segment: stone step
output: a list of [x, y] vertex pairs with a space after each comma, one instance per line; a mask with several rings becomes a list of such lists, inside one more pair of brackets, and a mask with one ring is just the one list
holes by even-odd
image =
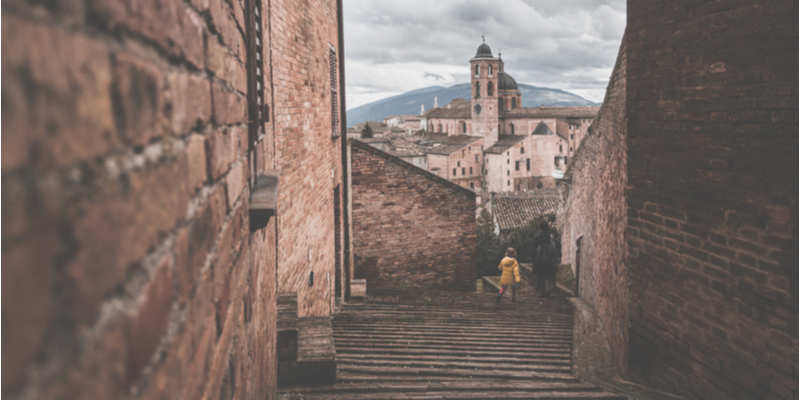
[[576, 400], [593, 400], [597, 399], [610, 400], [624, 400], [628, 397], [601, 392], [548, 391], [519, 391], [481, 390], [471, 391], [463, 390], [458, 391], [410, 392], [403, 392], [335, 393], [306, 394], [282, 393], [279, 398], [286, 399], [327, 399], [334, 400], [387, 399], [396, 399], [400, 398], [414, 400], [437, 399], [447, 399], [451, 400], [464, 399], [494, 399], [498, 398], [511, 399], [553, 399]]
[[502, 362], [525, 363], [533, 363], [547, 365], [571, 365], [571, 357], [567, 355], [556, 357], [545, 358], [541, 357], [524, 357], [512, 352], [512, 355], [498, 356], [476, 356], [478, 357], [464, 356], [460, 357], [440, 355], [414, 354], [416, 355], [401, 354], [397, 355], [368, 353], [364, 354], [341, 353], [336, 356], [337, 361], [347, 362], [354, 360], [369, 360], [376, 359], [389, 361], [400, 360], [421, 360], [444, 361], [472, 361], [491, 362], [495, 363]]
[[400, 368], [430, 368], [466, 370], [521, 371], [556, 372], [571, 373], [571, 365], [527, 363], [497, 362], [490, 362], [478, 359], [474, 360], [463, 361], [437, 360], [439, 361], [427, 360], [402, 360], [380, 359], [355, 359], [343, 357], [337, 357], [337, 365], [342, 367], [357, 366], [366, 366]]
[[[343, 348], [337, 348], [337, 354], [390, 354], [413, 355], [428, 355], [451, 356], [468, 356], [473, 357], [490, 356], [500, 357], [511, 354], [520, 355], [516, 353], [506, 350], [498, 350], [494, 351], [484, 350], [465, 350], [457, 347], [453, 349], [429, 348], [411, 348], [402, 345], [394, 347], [387, 347], [378, 349], [357, 347]], [[542, 358], [556, 358], [571, 357], [571, 351], [554, 351], [550, 352], [535, 352], [523, 353], [527, 356]]]
[[477, 369], [463, 369], [443, 367], [438, 368], [434, 367], [411, 367], [377, 366], [372, 365], [368, 366], [338, 363], [337, 368], [337, 372], [363, 373], [367, 372], [376, 375], [402, 375], [447, 376], [470, 377], [477, 379], [503, 379], [510, 380], [514, 379], [537, 380], [560, 381], [573, 381], [577, 382], [577, 378], [569, 372], [533, 371]]

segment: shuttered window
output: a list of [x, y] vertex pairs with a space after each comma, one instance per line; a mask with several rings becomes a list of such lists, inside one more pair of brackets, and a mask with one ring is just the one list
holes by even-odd
[[332, 136], [336, 137], [340, 135], [339, 118], [339, 107], [338, 103], [339, 97], [337, 74], [337, 60], [336, 49], [330, 44], [329, 49], [330, 84], [331, 90], [331, 112]]

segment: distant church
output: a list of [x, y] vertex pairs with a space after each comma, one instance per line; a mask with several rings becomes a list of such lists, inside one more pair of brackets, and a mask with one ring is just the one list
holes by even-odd
[[491, 192], [509, 192], [556, 186], [552, 174], [555, 169], [565, 170], [566, 165], [580, 144], [600, 107], [521, 107], [522, 95], [515, 80], [504, 71], [504, 63], [501, 57], [494, 58], [490, 46], [483, 42], [470, 62], [472, 96], [470, 101], [458, 98], [441, 108], [435, 103], [432, 109], [421, 113], [419, 120], [421, 131], [412, 136], [396, 135], [373, 139], [368, 142], [429, 171], [464, 187]]

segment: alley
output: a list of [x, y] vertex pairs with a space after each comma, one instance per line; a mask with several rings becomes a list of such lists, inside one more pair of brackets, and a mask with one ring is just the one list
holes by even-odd
[[593, 385], [580, 382], [573, 372], [572, 359], [573, 337], [573, 308], [565, 298], [538, 299], [524, 294], [513, 304], [507, 295], [500, 304], [494, 303], [494, 294], [464, 293], [409, 292], [405, 293], [385, 293], [366, 302], [348, 304], [333, 319], [337, 364], [337, 384], [329, 386], [283, 388], [279, 397], [296, 399], [313, 398], [344, 399], [378, 398], [449, 399], [520, 398], [621, 399], [626, 398], [605, 392]]

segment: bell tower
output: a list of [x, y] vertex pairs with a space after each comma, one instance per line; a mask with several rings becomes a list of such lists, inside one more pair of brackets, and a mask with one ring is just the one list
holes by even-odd
[[499, 133], [498, 104], [498, 75], [502, 68], [502, 61], [492, 55], [490, 47], [485, 42], [485, 37], [484, 42], [478, 48], [476, 55], [470, 61], [471, 91], [471, 110], [472, 130], [471, 135], [486, 137], [485, 143], [486, 149], [497, 142]]

